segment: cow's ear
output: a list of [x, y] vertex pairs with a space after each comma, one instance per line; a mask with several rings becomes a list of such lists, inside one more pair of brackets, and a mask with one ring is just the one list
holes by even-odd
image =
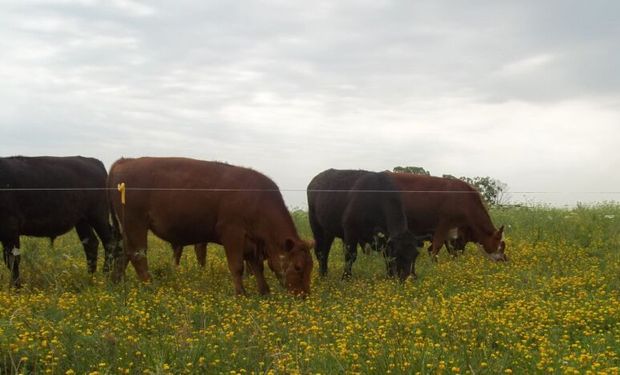
[[285, 241], [284, 246], [285, 251], [288, 252], [292, 251], [295, 246], [295, 242], [293, 239], [289, 238], [288, 237]]
[[306, 245], [307, 245], [309, 250], [313, 249], [315, 246], [315, 240], [311, 239], [313, 240], [310, 240], [304, 241]]

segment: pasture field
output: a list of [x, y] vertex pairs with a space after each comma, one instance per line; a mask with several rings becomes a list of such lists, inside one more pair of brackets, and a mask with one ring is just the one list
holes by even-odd
[[[620, 370], [620, 205], [604, 204], [567, 210], [540, 207], [496, 209], [491, 212], [496, 225], [507, 224], [507, 264], [493, 263], [482, 257], [471, 243], [463, 256], [452, 260], [443, 249], [438, 263], [433, 263], [424, 251], [417, 260], [418, 279], [403, 284], [387, 279], [381, 254], [359, 254], [350, 282], [339, 280], [343, 267], [342, 245], [338, 240], [331, 251], [329, 276], [323, 280], [313, 271], [312, 295], [305, 300], [295, 299], [280, 288], [271, 272], [266, 271], [273, 294], [266, 297], [258, 296], [252, 275], [244, 280], [250, 296], [236, 297], [221, 247], [210, 245], [206, 270], [198, 268], [191, 247], [187, 247], [179, 270], [172, 265], [172, 252], [168, 244], [151, 236], [148, 254], [153, 281], [142, 285], [129, 265], [126, 282], [113, 286], [99, 270], [93, 277], [87, 275], [83, 252], [74, 232], [57, 239], [52, 249], [48, 240], [23, 238], [22, 275], [25, 287], [17, 293], [8, 289], [9, 272], [4, 267], [0, 273], [0, 373], [80, 374], [279, 373], [412, 373], [459, 373], [480, 374], [571, 373], [618, 374]], [[303, 237], [311, 237], [305, 213], [293, 212]]]

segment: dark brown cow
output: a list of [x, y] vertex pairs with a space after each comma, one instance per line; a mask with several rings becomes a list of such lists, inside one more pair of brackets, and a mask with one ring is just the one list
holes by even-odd
[[4, 261], [12, 272], [11, 284], [19, 288], [20, 235], [54, 238], [67, 232], [75, 227], [84, 248], [89, 272], [96, 272], [99, 241], [95, 233], [99, 236], [104, 245], [106, 256], [104, 271], [108, 270], [117, 244], [112, 233], [109, 218], [109, 206], [105, 192], [107, 173], [103, 163], [96, 159], [77, 156], [73, 157], [17, 157], [0, 158], [0, 237], [4, 250]]
[[489, 258], [498, 261], [503, 261], [507, 260], [503, 238], [503, 225], [498, 231], [494, 226], [478, 192], [470, 185], [460, 180], [450, 179], [405, 173], [390, 173], [395, 183], [402, 192], [403, 202], [407, 215], [409, 229], [415, 233], [433, 233], [432, 248], [432, 253], [434, 257], [447, 239], [448, 241], [450, 231], [456, 228], [467, 228], [470, 241], [480, 244]]
[[267, 177], [253, 170], [221, 163], [182, 158], [145, 158], [121, 159], [114, 163], [110, 171], [108, 186], [115, 187], [123, 182], [126, 187], [126, 204], [122, 206], [120, 194], [112, 194], [113, 206], [122, 228], [126, 259], [115, 269], [115, 281], [121, 278], [128, 261], [132, 263], [140, 279], [146, 281], [150, 279], [146, 258], [147, 236], [148, 229], [159, 237], [175, 245], [184, 245], [211, 242], [218, 243], [224, 246], [236, 293], [246, 294], [242, 283], [243, 263], [244, 259], [250, 264], [256, 276], [259, 292], [264, 295], [270, 291], [263, 274], [263, 260], [267, 260], [270, 267], [288, 290], [296, 294], [308, 294], [310, 290], [310, 277], [313, 264], [310, 254], [311, 245], [300, 238], [276, 184]]

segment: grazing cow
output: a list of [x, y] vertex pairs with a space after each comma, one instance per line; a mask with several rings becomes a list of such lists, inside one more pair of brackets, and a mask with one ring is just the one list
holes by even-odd
[[47, 237], [51, 240], [75, 228], [84, 248], [89, 273], [96, 272], [98, 245], [97, 234], [103, 243], [105, 251], [104, 271], [108, 271], [117, 245], [109, 221], [109, 205], [105, 192], [107, 173], [103, 163], [96, 159], [77, 156], [73, 157], [16, 157], [0, 158], [0, 236], [4, 252], [4, 261], [12, 272], [11, 285], [20, 287], [19, 267], [20, 259], [20, 235], [40, 237]]
[[140, 279], [146, 281], [150, 279], [146, 257], [147, 231], [151, 230], [156, 235], [172, 244], [180, 246], [199, 243], [213, 242], [223, 245], [237, 294], [245, 294], [242, 279], [244, 259], [250, 264], [256, 276], [259, 292], [264, 295], [270, 291], [263, 274], [263, 263], [265, 259], [286, 288], [295, 294], [308, 294], [310, 290], [310, 277], [313, 264], [310, 253], [311, 245], [300, 239], [277, 185], [267, 177], [253, 170], [221, 163], [182, 158], [155, 158], [145, 157], [136, 159], [121, 159], [115, 162], [111, 168], [108, 183], [111, 188], [125, 182], [126, 190], [126, 204], [122, 204], [120, 194], [114, 193], [111, 198], [118, 219], [113, 222], [122, 227], [125, 255], [116, 269], [114, 281], [122, 277], [128, 261], [132, 263]]
[[477, 190], [465, 182], [459, 180], [404, 173], [398, 173], [388, 172], [395, 184], [402, 193], [402, 198], [408, 220], [409, 229], [414, 233], [433, 233], [432, 248], [431, 252], [434, 257], [441, 247], [449, 237], [449, 233], [456, 228], [466, 228], [463, 239], [480, 244], [489, 258], [496, 261], [503, 261], [507, 260], [503, 238], [503, 225], [498, 231], [494, 226]]
[[401, 280], [405, 280], [409, 275], [416, 257], [418, 242], [414, 235], [407, 230], [407, 223], [400, 196], [394, 193], [397, 189], [387, 174], [357, 170], [341, 170], [329, 169], [315, 176], [309, 184], [307, 190], [309, 209], [309, 220], [315, 239], [315, 253], [319, 263], [321, 276], [326, 275], [328, 257], [331, 245], [335, 237], [343, 239], [345, 246], [345, 267], [343, 278], [350, 277], [352, 265], [357, 257], [357, 244], [373, 243], [376, 232], [387, 234], [389, 245], [387, 251], [389, 275], [398, 275]]
[[[194, 245], [194, 249], [197, 262], [203, 269], [206, 265], [207, 243], [199, 243]], [[176, 266], [179, 266], [181, 257], [183, 252], [183, 245], [172, 245], [174, 256], [174, 262]]]

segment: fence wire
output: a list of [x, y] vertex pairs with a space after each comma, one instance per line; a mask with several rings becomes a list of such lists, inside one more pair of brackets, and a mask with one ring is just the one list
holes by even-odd
[[[298, 188], [276, 189], [227, 188], [164, 188], [142, 187], [126, 187], [125, 191], [182, 191], [227, 192], [306, 192], [329, 193], [347, 193], [351, 192], [358, 193], [435, 193], [458, 194], [478, 194], [478, 191], [461, 191], [427, 190], [356, 190], [334, 189], [302, 189]], [[0, 188], [0, 192], [44, 191], [118, 191], [117, 188], [100, 187], [88, 188], [90, 187], [70, 188], [9, 188]], [[507, 194], [620, 194], [620, 191], [508, 191]]]

